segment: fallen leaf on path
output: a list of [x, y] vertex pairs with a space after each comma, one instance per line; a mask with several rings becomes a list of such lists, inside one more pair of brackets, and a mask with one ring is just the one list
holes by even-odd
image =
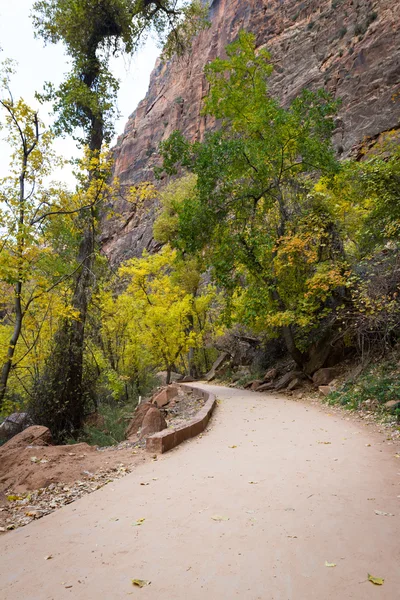
[[145, 520], [145, 518], [141, 518], [139, 519], [132, 525], [137, 526], [138, 526], [142, 525]]
[[377, 585], [383, 585], [384, 581], [384, 579], [377, 577], [375, 577], [370, 574], [368, 574], [368, 580], [374, 584]]
[[217, 521], [228, 521], [229, 519], [229, 517], [217, 515], [215, 515], [211, 517], [212, 520]]
[[237, 448], [237, 445], [231, 445], [233, 446], [230, 446], [228, 447], [232, 449]]
[[325, 445], [329, 445], [332, 443], [328, 441], [319, 441], [316, 443]]
[[325, 561], [325, 567], [330, 567], [330, 568], [338, 566], [335, 564], [337, 563], [331, 563], [327, 561]]
[[150, 585], [151, 582], [149, 581], [138, 579], [132, 579], [132, 584], [137, 587], [142, 588], [146, 586]]
[[50, 560], [54, 557], [52, 555], [48, 555], [44, 557], [44, 560]]
[[394, 514], [382, 511], [376, 510], [374, 511], [376, 515], [383, 516], [394, 516]]
[[140, 485], [145, 486], [149, 485], [149, 482], [141, 482]]
[[255, 485], [259, 483], [258, 481], [249, 481], [249, 484], [254, 484]]
[[364, 445], [367, 447], [371, 447], [371, 444], [369, 443]]

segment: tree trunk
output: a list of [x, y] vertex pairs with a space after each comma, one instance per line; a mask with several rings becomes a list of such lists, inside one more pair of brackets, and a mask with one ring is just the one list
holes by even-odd
[[0, 408], [2, 404], [6, 393], [8, 380], [12, 365], [15, 352], [16, 345], [20, 336], [22, 325], [22, 321], [23, 317], [21, 303], [21, 295], [22, 283], [17, 281], [15, 292], [15, 323], [13, 333], [10, 339], [7, 355], [7, 359], [2, 368], [0, 379]]

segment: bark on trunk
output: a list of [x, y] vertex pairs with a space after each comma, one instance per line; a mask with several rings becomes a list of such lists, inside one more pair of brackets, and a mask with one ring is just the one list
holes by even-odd
[[2, 405], [6, 393], [8, 380], [12, 365], [16, 347], [21, 331], [23, 314], [22, 316], [21, 295], [22, 283], [18, 282], [16, 286], [15, 295], [15, 312], [16, 318], [13, 333], [10, 340], [7, 354], [7, 358], [2, 368], [0, 383], [0, 406]]

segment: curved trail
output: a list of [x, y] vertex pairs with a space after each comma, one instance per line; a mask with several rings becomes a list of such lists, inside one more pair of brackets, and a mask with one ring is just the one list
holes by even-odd
[[[395, 457], [395, 446], [385, 444], [383, 437], [366, 430], [361, 423], [348, 421], [336, 413], [332, 415], [314, 406], [271, 395], [204, 385], [221, 399], [207, 433], [154, 460], [141, 465], [130, 475], [42, 519], [0, 538], [0, 599], [43, 600], [117, 600], [130, 597], [146, 600], [368, 600], [400, 600], [400, 459]], [[367, 573], [386, 579], [384, 585], [378, 587], [367, 581]], [[150, 585], [141, 589], [131, 586], [132, 578], [152, 581]], [[134, 527], [134, 521], [145, 518], [144, 524]], [[375, 515], [375, 509], [395, 516]], [[337, 565], [326, 568], [325, 561]]]

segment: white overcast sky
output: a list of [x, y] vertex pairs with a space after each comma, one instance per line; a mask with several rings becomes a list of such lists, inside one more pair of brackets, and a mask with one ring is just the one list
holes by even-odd
[[[34, 38], [34, 32], [30, 17], [31, 8], [34, 0], [0, 0], [0, 55], [0, 62], [7, 58], [15, 59], [18, 63], [16, 76], [12, 80], [12, 90], [15, 98], [22, 96], [32, 107], [38, 107], [41, 118], [46, 122], [50, 122], [49, 112], [51, 108], [38, 105], [34, 97], [35, 91], [41, 91], [45, 81], [50, 81], [57, 85], [62, 81], [64, 73], [68, 72], [68, 64], [62, 46], [43, 46], [42, 40]], [[150, 40], [132, 59], [120, 59], [113, 63], [113, 73], [121, 82], [118, 100], [118, 106], [121, 116], [116, 124], [116, 133], [121, 134], [129, 115], [133, 112], [140, 100], [145, 96], [148, 86], [150, 74], [159, 53], [156, 43]], [[56, 140], [56, 150], [66, 158], [78, 154], [72, 139]], [[8, 149], [4, 141], [0, 141], [0, 177], [6, 175], [8, 163]], [[61, 173], [55, 173], [56, 177], [69, 184], [74, 183], [68, 169]]]

